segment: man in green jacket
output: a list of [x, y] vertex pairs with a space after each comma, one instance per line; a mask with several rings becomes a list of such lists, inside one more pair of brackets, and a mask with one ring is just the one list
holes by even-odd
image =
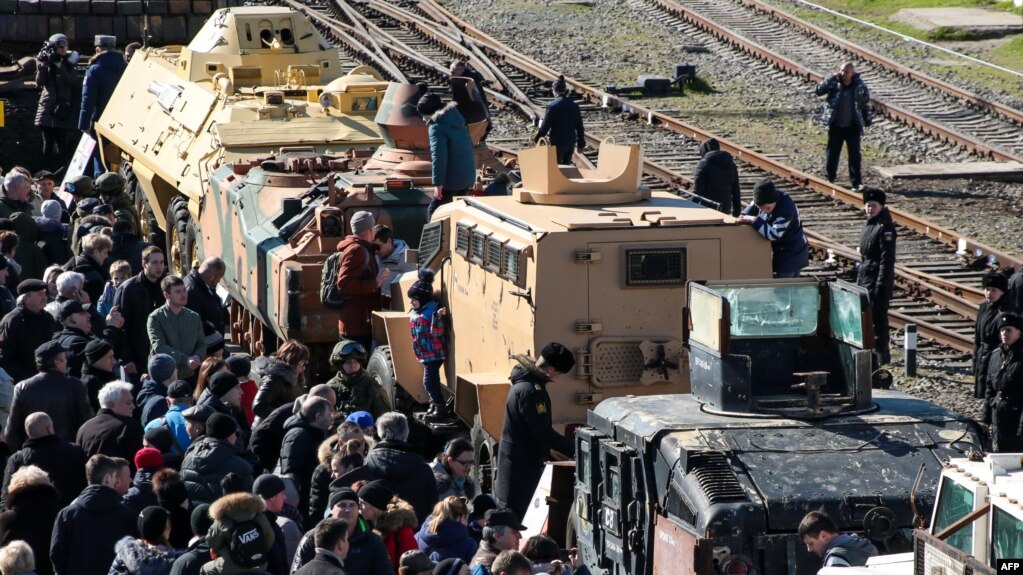
[[185, 307], [187, 300], [187, 291], [182, 278], [175, 276], [167, 276], [161, 282], [161, 287], [166, 303], [150, 314], [147, 326], [151, 348], [151, 354], [164, 353], [175, 359], [180, 379], [191, 380], [206, 354], [206, 344], [201, 320], [199, 315]]

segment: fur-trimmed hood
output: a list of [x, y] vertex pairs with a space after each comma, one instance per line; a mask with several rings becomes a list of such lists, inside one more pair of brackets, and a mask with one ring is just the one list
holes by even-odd
[[242, 492], [230, 494], [219, 499], [212, 504], [209, 510], [210, 517], [215, 521], [221, 521], [227, 519], [231, 519], [237, 522], [249, 520], [265, 511], [265, 505], [262, 499], [251, 494]]
[[[457, 121], [453, 122], [455, 116], [449, 112], [454, 109], [457, 113], [457, 102], [452, 101], [430, 116], [429, 122], [441, 122], [443, 119], [447, 123], [452, 123], [457, 126]], [[460, 112], [458, 112], [458, 116], [461, 120], [461, 125], [465, 127], [465, 121]]]
[[337, 434], [330, 434], [325, 440], [321, 442], [318, 448], [317, 453], [318, 462], [323, 465], [330, 467], [330, 461], [334, 453], [334, 448], [337, 444], [338, 438]]
[[49, 483], [39, 482], [12, 484], [5, 499], [5, 505], [7, 509], [12, 509], [20, 498], [34, 498], [38, 499], [51, 498], [58, 501], [60, 496], [56, 487]]
[[147, 545], [138, 539], [130, 536], [121, 539], [115, 546], [116, 557], [110, 573], [123, 573], [133, 575], [161, 575], [168, 573], [179, 553], [162, 546], [156, 547]]
[[374, 526], [375, 530], [381, 533], [392, 531], [397, 531], [400, 527], [407, 526], [414, 530], [419, 526], [413, 507], [407, 502], [399, 498], [394, 498], [388, 506], [388, 510], [379, 517]]

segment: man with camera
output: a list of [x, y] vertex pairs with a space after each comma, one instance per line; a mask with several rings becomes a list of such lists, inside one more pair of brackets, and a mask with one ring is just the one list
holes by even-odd
[[70, 158], [68, 141], [69, 130], [73, 128], [73, 100], [77, 79], [74, 67], [79, 57], [78, 52], [69, 52], [69, 40], [65, 34], [54, 34], [47, 40], [37, 56], [36, 84], [42, 89], [34, 124], [41, 129], [43, 138], [43, 163], [48, 170], [57, 170]]

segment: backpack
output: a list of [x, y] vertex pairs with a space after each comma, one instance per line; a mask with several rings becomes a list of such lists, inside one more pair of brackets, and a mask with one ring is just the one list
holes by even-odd
[[342, 308], [346, 300], [345, 294], [341, 292], [338, 286], [338, 278], [341, 258], [343, 252], [339, 251], [332, 254], [328, 257], [323, 266], [321, 273], [320, 298], [321, 303], [328, 309], [338, 310]]
[[228, 548], [229, 556], [234, 563], [246, 569], [253, 569], [259, 567], [267, 562], [267, 551], [264, 538], [260, 524], [254, 519], [236, 523], [231, 533]]

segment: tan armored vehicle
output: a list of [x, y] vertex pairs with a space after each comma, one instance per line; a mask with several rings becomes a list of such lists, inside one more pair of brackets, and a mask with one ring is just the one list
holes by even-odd
[[[419, 261], [436, 271], [434, 285], [442, 291], [441, 302], [449, 308], [449, 355], [443, 375], [459, 419], [472, 427], [479, 473], [485, 485], [489, 482], [495, 438], [500, 437], [514, 354], [534, 355], [549, 341], [559, 341], [576, 352], [577, 370], [549, 387], [555, 424], [563, 428], [585, 423], [586, 411], [606, 397], [690, 392], [688, 358], [682, 347], [687, 280], [770, 278], [771, 274], [771, 245], [731, 217], [668, 194], [641, 188], [642, 151], [638, 145], [626, 146], [603, 143], [595, 170], [556, 165], [554, 148], [542, 146], [519, 152], [523, 184], [509, 197], [469, 197], [439, 209], [424, 228], [418, 249]], [[405, 293], [416, 278], [415, 272], [404, 274], [392, 293], [395, 310], [376, 314], [373, 337], [383, 344], [370, 358], [369, 368], [379, 379], [397, 407], [407, 411], [426, 401], [421, 369], [412, 351]]]
[[137, 50], [95, 128], [105, 167], [121, 170], [142, 217], [148, 240], [162, 246], [165, 230], [170, 261], [178, 271], [187, 271], [197, 253], [196, 228], [201, 203], [212, 172], [221, 164], [297, 151], [313, 155], [333, 152], [364, 161], [384, 141], [374, 119], [388, 85], [373, 69], [359, 68], [344, 74], [337, 52], [300, 12], [278, 7], [246, 7], [217, 10], [189, 45]]

